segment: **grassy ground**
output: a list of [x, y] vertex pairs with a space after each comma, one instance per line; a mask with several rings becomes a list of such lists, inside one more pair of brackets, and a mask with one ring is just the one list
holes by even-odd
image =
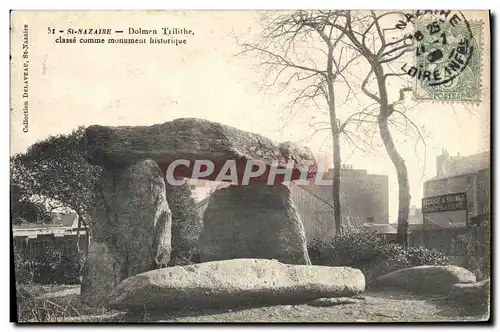
[[86, 306], [79, 301], [79, 286], [31, 286], [29, 292], [36, 295], [36, 300], [32, 299], [24, 307], [32, 310], [25, 310], [22, 317], [24, 321], [36, 322], [42, 320], [49, 322], [197, 322], [423, 322], [446, 321], [478, 321], [487, 320], [488, 316], [483, 312], [471, 313], [471, 308], [465, 308], [451, 304], [438, 297], [421, 296], [393, 290], [368, 290], [353, 303], [341, 304], [325, 307], [317, 307], [306, 304], [296, 305], [285, 305], [247, 309], [229, 310], [218, 310], [164, 312], [124, 312], [99, 308], [93, 308]]

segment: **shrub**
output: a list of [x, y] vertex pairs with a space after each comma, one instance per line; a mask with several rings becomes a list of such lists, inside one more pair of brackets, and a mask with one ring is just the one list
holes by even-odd
[[380, 247], [387, 242], [381, 234], [373, 233], [359, 233], [349, 232], [333, 238], [328, 242], [315, 241], [309, 245], [309, 251], [314, 253], [312, 259], [313, 263], [332, 266], [347, 265], [354, 261], [358, 262], [366, 260], [370, 260], [377, 255]]
[[14, 257], [15, 279], [17, 283], [27, 284], [33, 282], [33, 270], [32, 265], [26, 256], [24, 250], [16, 248], [15, 247], [13, 251]]
[[66, 284], [70, 284], [79, 283], [80, 277], [82, 272], [86, 257], [86, 253], [83, 251], [78, 252], [77, 248], [74, 246], [69, 246], [67, 245], [60, 249], [61, 255], [60, 264], [57, 268], [59, 272], [59, 280], [61, 280]]
[[487, 240], [479, 241], [476, 240], [473, 244], [469, 244], [466, 248], [465, 255], [466, 259], [463, 265], [463, 267], [473, 272], [476, 276], [477, 280], [482, 280], [486, 279], [490, 277], [491, 267], [491, 248], [489, 239], [485, 239]]
[[16, 282], [25, 284], [32, 282], [40, 284], [73, 284], [78, 283], [82, 268], [84, 263], [85, 255], [83, 252], [78, 253], [77, 249], [72, 246], [64, 245], [56, 248], [52, 247], [44, 248], [30, 259], [26, 255], [21, 249], [14, 249], [14, 253]]
[[444, 265], [449, 264], [449, 260], [445, 255], [434, 249], [429, 249], [422, 247], [406, 249], [398, 244], [390, 243], [382, 234], [372, 233], [347, 233], [335, 237], [327, 243], [316, 242], [312, 243], [309, 247], [312, 263], [317, 265], [338, 266], [347, 266], [360, 269], [364, 274], [368, 285], [375, 285], [377, 277], [397, 270], [414, 266], [427, 265]]
[[64, 297], [60, 297], [62, 303], [56, 303], [58, 302], [43, 296], [47, 292], [41, 287], [34, 285], [26, 285], [16, 284], [16, 295], [17, 317], [18, 322], [25, 322], [36, 323], [43, 322], [47, 323], [58, 322], [65, 322], [69, 318], [77, 316], [80, 316], [80, 310], [76, 310], [73, 304], [77, 304], [77, 301], [66, 300]]
[[407, 253], [408, 262], [410, 266], [431, 265], [444, 265], [451, 264], [447, 256], [437, 250], [433, 249], [429, 249], [422, 246], [418, 247], [412, 247], [408, 248]]

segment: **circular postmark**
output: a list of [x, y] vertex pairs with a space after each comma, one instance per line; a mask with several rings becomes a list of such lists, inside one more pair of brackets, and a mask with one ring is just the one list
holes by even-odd
[[401, 69], [411, 76], [416, 78], [422, 86], [433, 87], [441, 86], [444, 87], [452, 87], [456, 78], [464, 72], [468, 66], [474, 54], [475, 48], [474, 36], [469, 23], [463, 13], [459, 11], [445, 10], [427, 10], [425, 11], [417, 11], [413, 14], [406, 15], [406, 22], [400, 22], [406, 26], [411, 22], [415, 31], [408, 37], [412, 40], [415, 47], [415, 64], [411, 65], [405, 64]]

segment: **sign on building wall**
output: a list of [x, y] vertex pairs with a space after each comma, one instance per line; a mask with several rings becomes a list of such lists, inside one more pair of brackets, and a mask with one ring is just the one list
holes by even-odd
[[[424, 229], [433, 229], [437, 226], [439, 228], [446, 227], [444, 228], [463, 227], [468, 227], [468, 216], [467, 193], [461, 192], [462, 193], [457, 193], [426, 197], [422, 199], [422, 203], [423, 223]], [[440, 216], [439, 220], [445, 220], [447, 225], [439, 225], [442, 223], [436, 221], [435, 217], [429, 218], [429, 214], [434, 214], [434, 216]], [[464, 218], [459, 216], [453, 211], [464, 211]]]
[[428, 197], [422, 198], [422, 213], [431, 213], [462, 210], [467, 210], [467, 200], [466, 193], [465, 192], [461, 193], [457, 193], [442, 195]]

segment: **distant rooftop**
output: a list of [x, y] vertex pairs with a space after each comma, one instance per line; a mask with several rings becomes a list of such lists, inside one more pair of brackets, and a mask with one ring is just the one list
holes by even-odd
[[486, 169], [490, 167], [490, 151], [486, 151], [467, 156], [451, 156], [445, 149], [442, 154], [436, 158], [437, 175], [430, 180], [434, 180], [467, 174], [474, 173], [483, 169]]
[[56, 230], [78, 228], [78, 215], [75, 213], [52, 213], [52, 223], [28, 222], [29, 223], [15, 224], [12, 225], [13, 230], [28, 230], [28, 231], [36, 229], [51, 230]]
[[[44, 227], [44, 225], [37, 224], [32, 226], [39, 226], [37, 227], [29, 227], [15, 228], [13, 225], [13, 235], [16, 237], [36, 237], [42, 235], [52, 235], [56, 236], [75, 235], [77, 234], [77, 230], [72, 227], [66, 227], [62, 226], [56, 227]], [[83, 235], [86, 233], [84, 229], [80, 229], [80, 234]]]
[[373, 232], [385, 234], [396, 234], [397, 232], [397, 228], [389, 224], [380, 224], [368, 223], [364, 223], [363, 226], [368, 232]]

